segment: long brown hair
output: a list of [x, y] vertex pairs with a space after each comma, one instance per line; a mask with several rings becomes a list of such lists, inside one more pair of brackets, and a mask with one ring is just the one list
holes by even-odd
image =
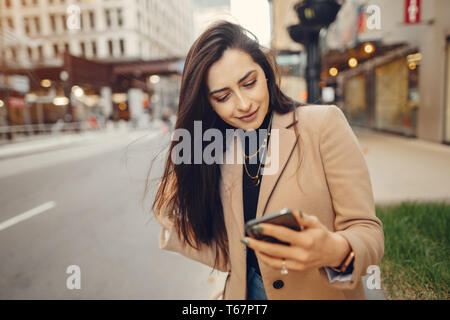
[[[213, 128], [223, 131], [230, 127], [215, 113], [208, 100], [206, 80], [206, 75], [210, 66], [221, 58], [226, 49], [238, 49], [250, 55], [255, 62], [263, 69], [268, 82], [268, 88], [270, 97], [269, 108], [281, 114], [285, 114], [301, 104], [293, 100], [282, 93], [278, 85], [279, 80], [274, 59], [269, 53], [264, 53], [255, 36], [239, 25], [224, 21], [220, 21], [210, 27], [194, 42], [187, 55], [183, 71], [175, 129], [183, 129], [188, 130], [192, 137], [194, 133], [194, 121], [202, 121], [202, 131]], [[172, 221], [180, 238], [192, 247], [198, 249], [201, 245], [214, 246], [216, 250], [215, 267], [218, 263], [228, 261], [228, 241], [225, 228], [223, 209], [220, 194], [221, 173], [219, 164], [194, 164], [194, 155], [192, 151], [190, 164], [175, 164], [171, 158], [172, 150], [178, 142], [172, 141], [170, 145], [164, 171], [163, 177], [158, 189], [152, 208], [156, 215], [167, 214]]]

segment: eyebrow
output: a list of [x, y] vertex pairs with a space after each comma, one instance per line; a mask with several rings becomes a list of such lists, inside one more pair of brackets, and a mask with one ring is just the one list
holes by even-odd
[[[248, 72], [237, 82], [238, 84], [245, 80], [251, 73], [256, 72], [256, 70], [252, 70]], [[216, 90], [210, 92], [209, 95], [210, 96], [216, 93], [227, 90], [228, 88], [226, 87], [224, 88], [223, 88]]]

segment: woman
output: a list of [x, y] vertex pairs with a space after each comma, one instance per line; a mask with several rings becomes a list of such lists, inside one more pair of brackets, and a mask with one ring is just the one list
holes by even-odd
[[[223, 299], [365, 299], [361, 278], [369, 265], [375, 264], [381, 259], [384, 249], [384, 239], [381, 221], [376, 217], [369, 174], [357, 140], [340, 109], [335, 106], [303, 106], [293, 101], [281, 92], [276, 82], [275, 67], [248, 32], [239, 26], [228, 22], [219, 22], [208, 29], [195, 41], [187, 56], [182, 78], [179, 107], [175, 129], [183, 129], [194, 137], [197, 132], [194, 123], [201, 120], [202, 130], [215, 129], [225, 134], [231, 129], [258, 133], [256, 149], [241, 138], [225, 139], [220, 143], [224, 146], [224, 157], [231, 153], [242, 161], [207, 163], [197, 160], [209, 146], [203, 141], [201, 150], [190, 153], [185, 151], [174, 157], [177, 141], [171, 143], [163, 177], [153, 205], [156, 218], [163, 227], [160, 239], [160, 248], [178, 252], [228, 274], [223, 295]], [[256, 230], [290, 244], [276, 244], [245, 237], [243, 224], [250, 219], [280, 210], [286, 207], [292, 209], [303, 230], [298, 232], [284, 227], [265, 224], [258, 225]], [[276, 166], [269, 175], [263, 172], [270, 167], [267, 158]], [[186, 157], [193, 161], [180, 163], [175, 160]]]

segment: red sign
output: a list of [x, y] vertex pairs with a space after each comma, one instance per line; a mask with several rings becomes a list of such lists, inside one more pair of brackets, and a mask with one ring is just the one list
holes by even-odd
[[9, 97], [8, 102], [8, 104], [9, 108], [16, 109], [22, 109], [25, 107], [26, 103], [24, 98], [18, 97]]
[[405, 23], [408, 24], [416, 24], [420, 23], [420, 17], [421, 5], [420, 0], [405, 0]]

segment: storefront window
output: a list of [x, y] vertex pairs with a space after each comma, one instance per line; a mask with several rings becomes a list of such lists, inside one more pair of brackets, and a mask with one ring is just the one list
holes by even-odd
[[366, 79], [364, 75], [358, 75], [348, 79], [345, 83], [344, 88], [344, 110], [348, 119], [350, 123], [364, 126], [367, 124], [366, 85]]
[[446, 90], [446, 103], [445, 122], [445, 135], [444, 139], [446, 143], [447, 142], [450, 143], [450, 39], [448, 39], [446, 49], [446, 87], [445, 92]]
[[410, 135], [414, 134], [413, 123], [415, 128], [415, 116], [413, 116], [418, 105], [414, 105], [413, 101], [418, 101], [418, 97], [417, 80], [413, 81], [416, 88], [409, 92], [409, 70], [406, 57], [405, 57], [376, 68], [375, 73], [375, 128]]

